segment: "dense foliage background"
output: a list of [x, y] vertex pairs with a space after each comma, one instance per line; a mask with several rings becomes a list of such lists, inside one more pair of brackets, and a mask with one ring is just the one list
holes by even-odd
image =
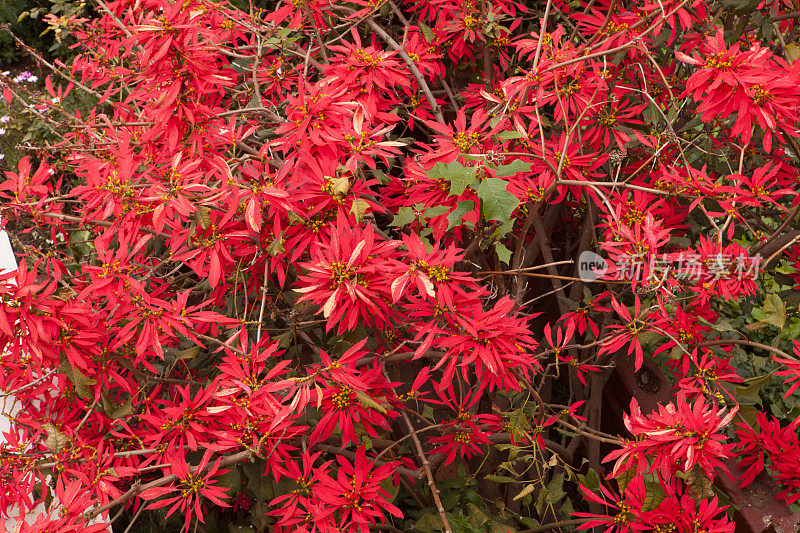
[[[286, 1], [265, 3], [149, 0], [3, 4], [2, 150], [1, 216], [21, 263], [18, 272], [0, 275], [0, 385], [12, 427], [0, 452], [0, 506], [22, 532], [167, 531], [546, 531], [555, 530], [729, 532], [770, 516], [777, 527], [796, 527], [800, 494], [800, 379], [798, 133], [800, 6], [795, 2], [562, 0]], [[768, 486], [780, 504], [743, 503], [741, 486]], [[39, 503], [46, 512], [22, 520]]]

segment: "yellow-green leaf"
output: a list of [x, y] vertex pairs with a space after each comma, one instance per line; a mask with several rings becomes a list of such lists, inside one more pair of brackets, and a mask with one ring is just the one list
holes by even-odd
[[526, 496], [531, 494], [535, 488], [535, 484], [529, 484], [524, 487], [522, 491], [513, 498], [514, 501], [518, 500], [525, 497]]
[[792, 63], [797, 60], [800, 56], [800, 46], [794, 43], [790, 43], [786, 45], [785, 51], [787, 56]]
[[350, 211], [356, 218], [357, 222], [361, 222], [366, 214], [369, 212], [369, 205], [367, 201], [360, 198], [353, 200], [353, 202]]
[[362, 407], [369, 409], [373, 409], [383, 414], [387, 414], [387, 411], [385, 407], [376, 401], [370, 396], [362, 391], [357, 391], [356, 394], [358, 400]]
[[57, 429], [53, 424], [48, 422], [43, 425], [44, 428], [48, 435], [45, 441], [45, 446], [54, 453], [59, 453], [66, 446], [70, 439], [64, 434]]

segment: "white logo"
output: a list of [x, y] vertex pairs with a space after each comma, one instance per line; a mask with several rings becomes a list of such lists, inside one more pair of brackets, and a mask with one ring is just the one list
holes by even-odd
[[608, 269], [608, 263], [602, 256], [592, 251], [587, 250], [580, 253], [578, 268], [579, 277], [584, 281], [595, 281], [604, 275]]

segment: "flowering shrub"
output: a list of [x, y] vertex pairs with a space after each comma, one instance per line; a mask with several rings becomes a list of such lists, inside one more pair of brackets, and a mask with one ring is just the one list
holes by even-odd
[[[20, 141], [27, 136], [27, 140], [41, 135], [35, 133], [38, 128], [31, 119], [37, 110], [27, 104], [22, 104], [20, 99], [16, 102], [3, 100], [0, 104], [0, 152], [0, 164], [4, 168], [15, 168], [21, 156], [16, 148]], [[10, 85], [29, 94], [35, 94], [37, 81], [39, 83], [39, 78], [28, 70], [24, 70], [13, 75], [10, 71], [3, 71], [0, 76], [10, 81]]]
[[[110, 524], [132, 531], [212, 531], [231, 525], [258, 531], [507, 531], [602, 527], [607, 531], [734, 531], [733, 513], [712, 485], [737, 460], [746, 486], [758, 475], [773, 475], [787, 504], [798, 500], [797, 390], [800, 377], [800, 323], [793, 315], [797, 269], [781, 255], [797, 256], [799, 71], [795, 3], [762, 4], [755, 23], [732, 24], [735, 6], [693, 2], [554, 1], [280, 2], [264, 10], [198, 0], [100, 0], [96, 19], [60, 19], [80, 42], [72, 64], [54, 63], [45, 81], [48, 98], [29, 103], [16, 80], [3, 79], [3, 98], [30, 104], [61, 138], [24, 158], [0, 181], [1, 214], [21, 260], [17, 271], [0, 275], [0, 387], [16, 413], [0, 454], [0, 509], [18, 520], [16, 532], [102, 531]], [[76, 93], [91, 106], [69, 105]], [[24, 518], [39, 503], [46, 512]]]

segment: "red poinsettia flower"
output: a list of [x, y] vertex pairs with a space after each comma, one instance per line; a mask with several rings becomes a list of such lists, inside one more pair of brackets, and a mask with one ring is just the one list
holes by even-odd
[[729, 424], [738, 410], [737, 405], [727, 413], [699, 395], [690, 405], [686, 394], [682, 390], [678, 395], [677, 404], [659, 405], [658, 410], [648, 415], [643, 414], [635, 397], [631, 401], [631, 412], [623, 416], [624, 424], [636, 440], [626, 442], [621, 448], [610, 453], [604, 461], [616, 460], [613, 470], [613, 475], [632, 466], [640, 473], [658, 470], [666, 480], [678, 469], [688, 472], [696, 463], [710, 479], [714, 479], [714, 470], [723, 465], [722, 460], [728, 457], [731, 446], [723, 443], [727, 437], [720, 431]]
[[230, 506], [222, 498], [226, 497], [225, 493], [228, 489], [215, 484], [214, 477], [228, 471], [219, 469], [220, 460], [219, 456], [215, 462], [208, 466], [212, 455], [212, 451], [206, 450], [199, 464], [191, 467], [186, 463], [186, 459], [182, 452], [168, 456], [171, 464], [170, 470], [177, 478], [176, 483], [163, 487], [153, 487], [145, 490], [139, 495], [146, 500], [155, 500], [176, 491], [180, 491], [178, 495], [160, 499], [149, 504], [148, 508], [152, 509], [172, 505], [167, 512], [167, 517], [178, 509], [185, 515], [185, 531], [189, 531], [194, 518], [204, 523], [202, 499], [207, 499], [218, 506], [226, 507]]

